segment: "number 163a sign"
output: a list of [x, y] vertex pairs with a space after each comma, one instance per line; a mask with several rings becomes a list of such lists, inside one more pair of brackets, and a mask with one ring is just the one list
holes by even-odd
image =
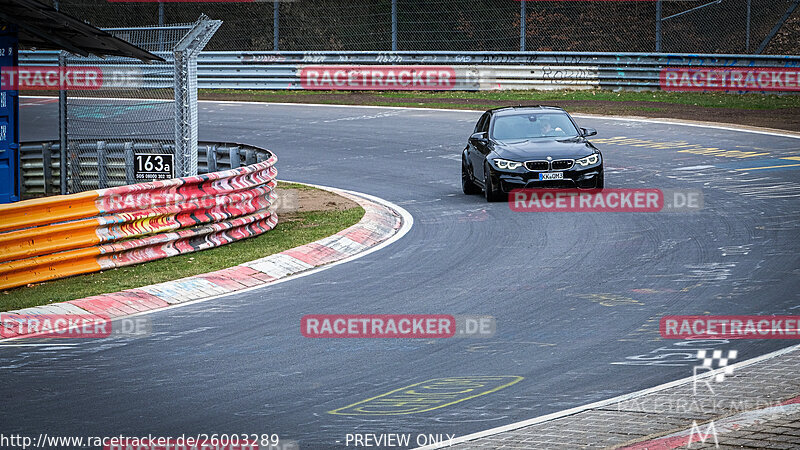
[[164, 180], [174, 178], [174, 155], [170, 154], [136, 154], [134, 161], [134, 178], [137, 180]]

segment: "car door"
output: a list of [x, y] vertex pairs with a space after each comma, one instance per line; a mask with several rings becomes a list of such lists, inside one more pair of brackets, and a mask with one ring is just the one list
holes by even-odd
[[[481, 182], [483, 181], [484, 164], [485, 156], [488, 152], [486, 144], [470, 140], [468, 147], [468, 154], [473, 171], [473, 175], [475, 179]], [[478, 122], [473, 133], [484, 132], [488, 132], [491, 114], [485, 113]]]

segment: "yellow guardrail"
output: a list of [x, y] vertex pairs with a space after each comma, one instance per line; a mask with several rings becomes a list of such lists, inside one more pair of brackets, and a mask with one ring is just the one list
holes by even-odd
[[273, 154], [267, 161], [235, 169], [190, 177], [159, 181], [31, 200], [0, 206], [0, 289], [6, 289], [68, 276], [139, 263], [216, 246], [266, 232], [277, 224], [277, 217], [269, 208], [275, 202], [276, 158]]

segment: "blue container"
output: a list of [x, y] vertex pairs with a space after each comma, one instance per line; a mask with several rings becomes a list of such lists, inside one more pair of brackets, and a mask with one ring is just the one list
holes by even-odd
[[[19, 154], [19, 97], [18, 90], [10, 88], [7, 82], [0, 85], [0, 203], [10, 203], [20, 200], [21, 184], [21, 170]], [[9, 25], [0, 25], [0, 77], [6, 82], [9, 78], [1, 72], [15, 69], [18, 65], [18, 41], [16, 29]]]

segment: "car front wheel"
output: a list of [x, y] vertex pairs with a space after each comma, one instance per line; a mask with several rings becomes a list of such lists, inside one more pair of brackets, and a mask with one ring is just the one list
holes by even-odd
[[596, 176], [596, 183], [595, 188], [598, 189], [604, 189], [604, 174], [602, 171], [600, 174]]
[[501, 192], [497, 192], [496, 188], [493, 184], [491, 174], [491, 170], [487, 165], [484, 169], [484, 187], [485, 195], [487, 202], [496, 202], [502, 200], [504, 196]]

